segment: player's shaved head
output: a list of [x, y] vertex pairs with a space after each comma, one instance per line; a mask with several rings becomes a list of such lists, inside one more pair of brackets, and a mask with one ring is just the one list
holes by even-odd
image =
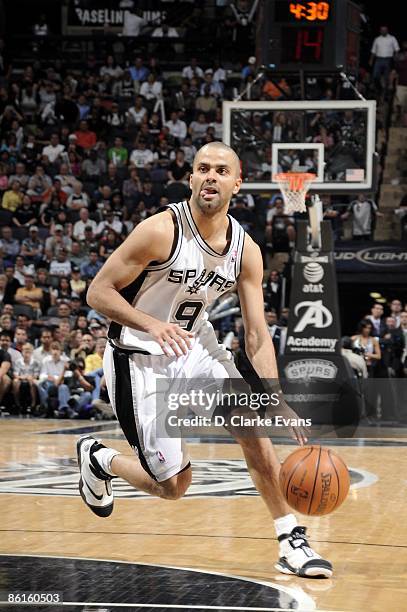
[[194, 166], [206, 155], [213, 153], [221, 152], [226, 153], [230, 161], [230, 164], [234, 171], [236, 175], [236, 177], [240, 177], [241, 171], [239, 158], [235, 151], [229, 146], [222, 142], [214, 141], [206, 144], [199, 149], [195, 157], [194, 162]]

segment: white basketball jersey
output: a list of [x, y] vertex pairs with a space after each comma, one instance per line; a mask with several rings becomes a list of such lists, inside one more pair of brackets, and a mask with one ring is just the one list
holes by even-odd
[[[197, 332], [203, 321], [207, 319], [206, 308], [223, 294], [234, 289], [240, 272], [245, 234], [244, 230], [234, 218], [228, 215], [231, 232], [231, 238], [227, 252], [222, 255], [213, 250], [202, 238], [192, 216], [188, 202], [184, 201], [176, 204], [171, 204], [167, 207], [173, 211], [176, 219], [176, 239], [169, 259], [165, 263], [148, 265], [139, 277], [119, 293], [136, 308], [162, 321], [177, 323], [188, 331]], [[110, 326], [109, 336], [116, 345], [125, 348], [134, 348], [156, 355], [163, 354], [161, 347], [149, 334], [113, 322]]]

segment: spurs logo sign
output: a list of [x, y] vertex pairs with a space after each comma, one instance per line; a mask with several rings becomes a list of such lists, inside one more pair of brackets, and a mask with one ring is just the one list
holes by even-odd
[[298, 316], [301, 311], [306, 308], [300, 319], [294, 329], [294, 333], [302, 332], [308, 326], [313, 326], [314, 328], [321, 329], [325, 328], [331, 325], [333, 319], [332, 314], [328, 308], [323, 305], [322, 300], [318, 300], [316, 301], [304, 301], [297, 304], [294, 311], [295, 316]]

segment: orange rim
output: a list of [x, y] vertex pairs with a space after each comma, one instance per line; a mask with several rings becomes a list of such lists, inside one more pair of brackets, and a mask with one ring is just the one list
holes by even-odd
[[315, 179], [316, 175], [312, 173], [305, 173], [289, 172], [287, 173], [279, 173], [274, 176], [274, 180], [275, 180], [288, 186], [289, 190], [294, 191], [299, 191], [303, 189], [305, 181], [309, 181], [310, 183]]

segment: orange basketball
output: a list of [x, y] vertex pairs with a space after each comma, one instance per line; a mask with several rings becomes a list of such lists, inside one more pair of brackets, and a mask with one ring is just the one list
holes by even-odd
[[342, 459], [334, 451], [318, 446], [306, 446], [296, 450], [287, 457], [281, 467], [279, 479], [282, 492], [290, 507], [302, 514], [318, 516], [331, 513], [341, 505], [346, 498], [350, 487], [350, 480], [348, 468]]

